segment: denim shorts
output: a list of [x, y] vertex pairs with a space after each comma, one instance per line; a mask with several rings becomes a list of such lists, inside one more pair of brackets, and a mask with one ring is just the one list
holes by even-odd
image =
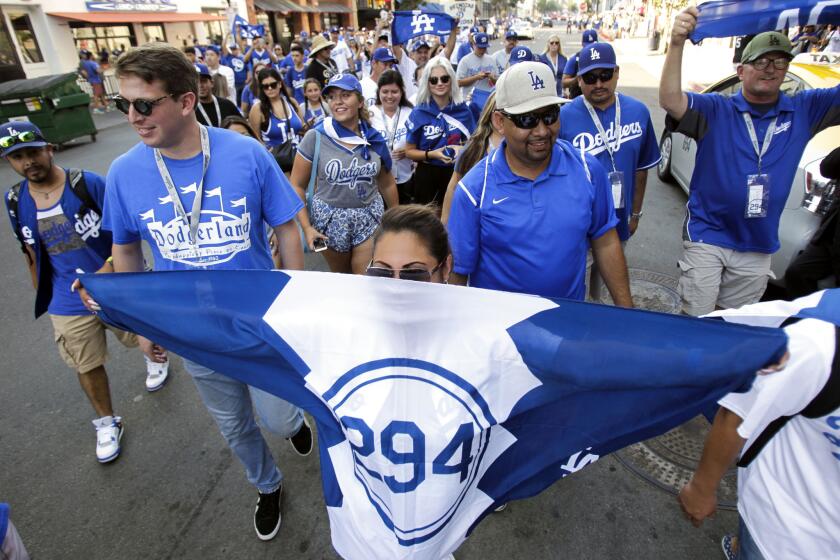
[[350, 252], [352, 248], [360, 245], [372, 236], [381, 223], [381, 219], [384, 212], [384, 202], [381, 195], [377, 195], [372, 203], [366, 207], [346, 208], [335, 207], [326, 203], [316, 196], [313, 196], [310, 208], [310, 220], [313, 227], [328, 237], [327, 246], [331, 249], [338, 252]]

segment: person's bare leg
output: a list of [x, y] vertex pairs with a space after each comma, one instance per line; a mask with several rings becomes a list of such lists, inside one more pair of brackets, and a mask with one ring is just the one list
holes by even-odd
[[351, 252], [338, 252], [331, 249], [327, 249], [321, 253], [326, 261], [331, 272], [338, 273], [351, 273]]
[[372, 258], [373, 252], [373, 237], [369, 238], [361, 244], [353, 248], [351, 252], [351, 263], [352, 273], [355, 274], [361, 275], [365, 273], [366, 269]]
[[108, 379], [104, 366], [100, 366], [85, 373], [78, 373], [79, 382], [99, 418], [107, 416], [113, 416], [113, 412]]

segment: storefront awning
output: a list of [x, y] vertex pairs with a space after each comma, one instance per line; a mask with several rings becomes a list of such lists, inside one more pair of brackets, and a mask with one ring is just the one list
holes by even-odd
[[319, 10], [314, 7], [300, 5], [290, 0], [255, 0], [254, 5], [264, 11], [271, 12], [280, 12], [284, 13], [297, 12], [316, 12]]
[[154, 12], [144, 12], [122, 11], [120, 12], [48, 12], [47, 15], [77, 21], [96, 24], [129, 23], [164, 23], [210, 21], [222, 21], [226, 20], [225, 16], [212, 14], [200, 13]]
[[328, 13], [351, 13], [354, 11], [352, 9], [342, 4], [337, 3], [319, 2], [318, 9], [319, 12]]

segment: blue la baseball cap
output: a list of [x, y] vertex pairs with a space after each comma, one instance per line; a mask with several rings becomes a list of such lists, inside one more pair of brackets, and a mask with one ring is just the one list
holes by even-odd
[[323, 89], [321, 94], [326, 95], [329, 89], [333, 88], [337, 88], [348, 91], [355, 91], [363, 95], [362, 87], [358, 79], [354, 76], [350, 74], [335, 74], [329, 81]]
[[339, 33], [339, 31], [338, 27], [334, 26], [330, 28], [329, 32], [331, 33], [335, 33], [335, 34]]
[[532, 52], [528, 47], [524, 46], [515, 46], [511, 51], [509, 58], [509, 66], [519, 63], [524, 62], [533, 61], [533, 56]]
[[509, 29], [505, 34], [505, 39], [517, 39], [518, 37], [517, 33], [514, 29]]
[[476, 33], [474, 37], [475, 43], [476, 48], [487, 48], [489, 45], [489, 36], [485, 33]]
[[207, 50], [210, 50], [216, 53], [216, 54], [220, 54], [221, 53], [221, 49], [219, 46], [215, 45], [211, 45], [207, 47]]
[[0, 145], [10, 144], [0, 153], [0, 157], [5, 157], [11, 153], [20, 149], [31, 147], [43, 147], [48, 145], [38, 127], [30, 122], [22, 121], [12, 121], [0, 125]]
[[411, 47], [412, 51], [416, 51], [422, 48], [431, 48], [429, 44], [429, 43], [424, 40], [421, 39], [414, 42]]
[[612, 46], [606, 43], [595, 43], [584, 48], [579, 52], [578, 67], [578, 75], [583, 75], [592, 70], [604, 68], [617, 68], [615, 51]]
[[479, 28], [476, 26], [472, 26], [470, 29], [470, 34], [474, 34], [479, 32]]
[[396, 63], [397, 61], [391, 49], [387, 47], [380, 47], [375, 50], [372, 56], [372, 61], [387, 62], [391, 62]]
[[199, 63], [195, 63], [194, 66], [199, 76], [203, 76], [212, 77], [212, 75], [210, 72], [208, 67], [204, 64]]
[[588, 29], [583, 32], [582, 37], [582, 46], [586, 47], [591, 44], [598, 42], [598, 36], [596, 30]]
[[301, 38], [307, 38], [309, 35], [307, 31], [301, 31], [299, 35], [300, 35]]

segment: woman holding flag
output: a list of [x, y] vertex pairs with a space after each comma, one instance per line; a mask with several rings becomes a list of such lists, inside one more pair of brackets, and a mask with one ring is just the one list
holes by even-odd
[[407, 122], [406, 157], [418, 163], [414, 178], [415, 188], [415, 202], [423, 204], [434, 202], [441, 204], [448, 184], [454, 169], [454, 164], [459, 151], [475, 129], [475, 119], [467, 104], [462, 101], [455, 73], [449, 61], [441, 55], [428, 62], [419, 81], [416, 105]]
[[372, 127], [362, 94], [361, 84], [356, 77], [348, 74], [338, 74], [329, 81], [323, 92], [332, 114], [306, 134], [300, 144], [291, 175], [291, 183], [307, 206], [297, 215], [309, 249], [314, 251], [324, 245], [323, 254], [331, 272], [363, 274], [372, 255], [372, 236], [379, 226], [385, 206], [390, 208], [398, 205], [398, 196], [394, 177], [391, 172], [392, 162], [387, 143], [382, 135]]

